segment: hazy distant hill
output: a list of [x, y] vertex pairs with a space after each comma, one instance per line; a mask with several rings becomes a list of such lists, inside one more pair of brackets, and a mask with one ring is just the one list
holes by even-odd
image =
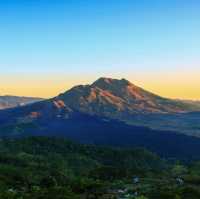
[[0, 96], [0, 109], [12, 108], [14, 107], [28, 105], [26, 104], [37, 102], [42, 100], [41, 98], [25, 97], [11, 96], [8, 95], [4, 96]]

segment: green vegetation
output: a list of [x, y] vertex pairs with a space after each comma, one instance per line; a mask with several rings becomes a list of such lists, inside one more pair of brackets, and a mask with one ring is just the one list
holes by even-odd
[[[119, 149], [81, 145], [62, 139], [39, 137], [34, 137], [15, 140], [0, 140], [0, 198], [7, 199], [102, 199], [179, 199], [200, 199], [200, 163], [194, 163], [188, 166], [183, 165], [180, 163], [170, 164], [151, 153], [142, 149]], [[139, 178], [136, 183], [133, 178]]]

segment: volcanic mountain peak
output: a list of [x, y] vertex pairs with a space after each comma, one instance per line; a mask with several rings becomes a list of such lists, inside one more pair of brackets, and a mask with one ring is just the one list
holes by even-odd
[[54, 118], [65, 119], [78, 112], [79, 113], [107, 118], [116, 119], [129, 122], [132, 122], [134, 117], [136, 114], [163, 113], [180, 113], [198, 109], [192, 105], [183, 102], [160, 97], [145, 90], [141, 88], [136, 86], [128, 81], [124, 79], [119, 80], [115, 79], [107, 78], [101, 78], [96, 81], [90, 85], [82, 85], [76, 86], [72, 88], [66, 92], [57, 96], [57, 97], [47, 100], [28, 106], [23, 108], [24, 115], [32, 119], [37, 118], [42, 118], [42, 120], [49, 120], [49, 118]]
[[81, 85], [74, 87], [68, 91], [55, 98], [58, 100], [63, 100], [64, 104], [72, 109], [87, 113], [94, 115], [98, 115], [102, 116], [118, 118], [122, 116], [122, 115], [129, 116], [136, 113], [170, 113], [183, 112], [185, 111], [184, 104], [176, 102], [176, 101], [160, 97], [137, 86], [125, 79], [117, 80], [119, 79], [105, 78], [100, 78], [90, 85]]
[[[5, 120], [9, 124], [15, 121], [24, 123], [37, 122], [40, 124], [44, 123], [48, 126], [50, 122], [51, 124], [57, 126], [61, 120], [64, 126], [66, 121], [72, 119], [76, 126], [76, 117], [94, 117], [110, 119], [115, 119], [137, 125], [147, 125], [154, 128], [155, 127], [160, 128], [162, 125], [166, 127], [171, 123], [174, 130], [173, 121], [167, 122], [160, 120], [160, 117], [167, 117], [171, 118], [171, 115], [181, 115], [173, 113], [180, 113], [200, 110], [200, 107], [192, 103], [192, 104], [180, 101], [164, 98], [151, 93], [135, 85], [124, 79], [119, 80], [108, 78], [101, 78], [90, 85], [82, 85], [76, 86], [64, 93], [54, 98], [31, 104], [13, 109], [6, 110], [0, 114], [0, 123], [4, 124]], [[155, 118], [156, 126], [154, 122], [154, 117], [159, 117], [158, 121]]]

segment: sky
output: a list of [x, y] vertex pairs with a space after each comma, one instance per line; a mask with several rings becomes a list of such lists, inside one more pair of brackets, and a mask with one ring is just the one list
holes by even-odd
[[137, 85], [165, 97], [200, 100], [200, 0], [194, 0], [83, 0], [0, 0], [0, 95], [38, 96], [48, 98], [65, 91], [74, 85], [90, 83], [100, 77], [125, 78]]

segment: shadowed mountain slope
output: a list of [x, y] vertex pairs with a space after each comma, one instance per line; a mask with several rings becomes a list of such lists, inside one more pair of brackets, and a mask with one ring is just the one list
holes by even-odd
[[[72, 139], [81, 143], [88, 144], [123, 147], [129, 148], [134, 147], [143, 147], [164, 157], [170, 158], [189, 159], [196, 159], [200, 158], [199, 149], [200, 151], [200, 139], [190, 136], [180, 134], [170, 131], [153, 130], [146, 127], [138, 127], [126, 124], [115, 120], [111, 120], [94, 116], [92, 116], [78, 112], [67, 111], [59, 114], [63, 114], [63, 117], [59, 117], [52, 115], [48, 115], [48, 117], [39, 117], [34, 116], [24, 117], [22, 115], [30, 109], [33, 105], [23, 107], [13, 110], [7, 110], [3, 118], [0, 113], [0, 123], [5, 125], [0, 125], [0, 133], [1, 137], [9, 137], [7, 138], [34, 136], [63, 137]], [[10, 115], [21, 115], [22, 118], [16, 117], [10, 119]], [[5, 123], [5, 120], [10, 121]]]

